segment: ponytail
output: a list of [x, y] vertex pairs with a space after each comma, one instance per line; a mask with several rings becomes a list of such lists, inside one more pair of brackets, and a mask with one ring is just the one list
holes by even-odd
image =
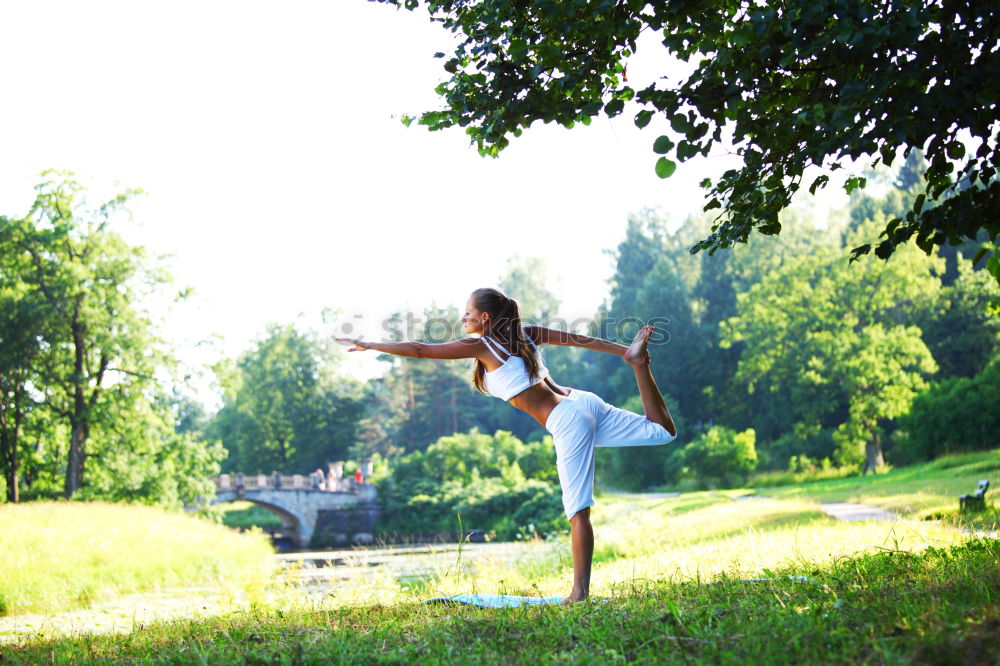
[[[521, 323], [518, 304], [514, 299], [508, 297], [497, 289], [483, 288], [473, 292], [472, 301], [476, 308], [491, 315], [490, 329], [484, 333], [498, 343], [512, 356], [518, 356], [523, 359], [529, 378], [533, 381], [537, 378], [540, 366], [536, 350], [527, 340]], [[482, 393], [488, 394], [485, 384], [485, 365], [477, 359], [474, 365], [472, 380], [474, 387]]]

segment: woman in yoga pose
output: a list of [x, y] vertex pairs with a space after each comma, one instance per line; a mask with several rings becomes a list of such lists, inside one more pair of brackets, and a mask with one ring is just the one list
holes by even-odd
[[[565, 602], [582, 601], [588, 597], [594, 541], [589, 508], [594, 504], [593, 493], [595, 447], [640, 446], [666, 444], [676, 437], [675, 425], [650, 372], [647, 348], [653, 326], [642, 327], [628, 347], [589, 336], [573, 334], [539, 326], [521, 325], [517, 302], [495, 289], [485, 288], [474, 291], [468, 300], [462, 320], [466, 333], [479, 336], [440, 344], [409, 342], [372, 342], [348, 338], [336, 338], [353, 346], [349, 351], [371, 350], [407, 357], [437, 359], [475, 358], [472, 383], [481, 392], [509, 401], [515, 407], [528, 413], [553, 435], [564, 509], [571, 526], [571, 548], [574, 572], [572, 589]], [[536, 349], [543, 344], [576, 346], [617, 356], [633, 367], [645, 417], [609, 405], [593, 393], [559, 386], [550, 377]]]

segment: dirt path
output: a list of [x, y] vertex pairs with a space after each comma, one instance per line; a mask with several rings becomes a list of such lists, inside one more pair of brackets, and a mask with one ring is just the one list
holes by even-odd
[[[823, 512], [839, 520], [847, 522], [864, 522], [868, 521], [881, 522], [893, 522], [899, 520], [898, 515], [873, 506], [851, 503], [820, 503], [820, 508]], [[676, 497], [681, 493], [633, 493], [634, 496], [646, 499], [663, 499]], [[738, 501], [743, 500], [756, 500], [772, 499], [765, 495], [747, 495], [734, 498]]]
[[839, 520], [847, 522], [893, 522], [900, 519], [898, 515], [873, 506], [849, 503], [827, 503], [819, 505], [822, 511]]

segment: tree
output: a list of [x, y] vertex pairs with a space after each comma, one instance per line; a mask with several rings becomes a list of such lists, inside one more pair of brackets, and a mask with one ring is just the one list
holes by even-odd
[[821, 428], [834, 429], [840, 463], [864, 463], [864, 471], [874, 471], [882, 464], [881, 423], [905, 413], [914, 395], [925, 387], [925, 378], [938, 369], [922, 338], [920, 329], [910, 323], [923, 302], [936, 298], [943, 261], [922, 255], [914, 248], [904, 248], [889, 261], [850, 268], [837, 250], [827, 249], [793, 260], [738, 296], [738, 314], [723, 325], [722, 345], [744, 343], [737, 374], [751, 394], [760, 391], [767, 397], [765, 418], [768, 440], [789, 432], [813, 433]]
[[[995, 242], [1000, 233], [1000, 180], [996, 179], [1000, 54], [994, 46], [1000, 33], [1000, 9], [994, 3], [901, 1], [873, 3], [826, 0], [804, 3], [722, 1], [710, 3], [621, 0], [506, 2], [498, 0], [427, 0], [429, 17], [460, 37], [452, 55], [438, 53], [450, 78], [437, 87], [446, 108], [423, 113], [418, 121], [433, 130], [462, 126], [483, 155], [495, 156], [535, 121], [585, 124], [600, 114], [621, 115], [627, 102], [636, 108], [635, 124], [643, 129], [658, 115], [671, 129], [653, 142], [658, 176], [669, 177], [680, 163], [730, 140], [743, 164], [701, 184], [710, 199], [704, 209], [722, 211], [714, 228], [694, 249], [712, 252], [746, 240], [754, 229], [766, 234], [780, 233], [779, 214], [804, 187], [813, 193], [830, 182], [827, 174], [806, 183], [808, 166], [840, 168], [843, 160], [888, 164], [915, 149], [924, 149], [928, 165], [921, 190], [909, 212], [885, 221], [875, 254], [883, 258], [911, 239], [926, 252], [946, 241], [957, 243], [984, 228]], [[694, 66], [686, 77], [659, 77], [640, 91], [628, 86], [626, 69], [642, 31], [660, 33], [667, 54]], [[856, 174], [845, 181], [847, 193], [865, 186], [865, 177]], [[989, 271], [1000, 281], [1000, 259], [992, 254]], [[415, 10], [420, 0], [381, 0]], [[868, 253], [872, 244], [861, 238], [852, 256]]]
[[36, 187], [37, 195], [28, 216], [6, 227], [5, 240], [24, 269], [19, 276], [25, 295], [22, 305], [33, 303], [33, 311], [46, 328], [33, 339], [38, 346], [38, 361], [32, 383], [47, 407], [63, 417], [69, 423], [70, 437], [66, 466], [64, 493], [68, 498], [83, 487], [86, 461], [100, 453], [87, 450], [94, 428], [106, 432], [122, 422], [124, 415], [112, 406], [119, 398], [134, 400], [153, 384], [153, 370], [165, 359], [159, 351], [148, 314], [135, 306], [144, 294], [166, 281], [164, 272], [145, 261], [142, 248], [127, 245], [109, 226], [137, 191], [126, 191], [92, 210], [86, 208], [81, 186], [64, 173], [46, 172], [48, 179]]
[[221, 440], [230, 455], [225, 464], [227, 470], [254, 473], [312, 471], [329, 460], [344, 456], [357, 437], [357, 422], [363, 415], [363, 403], [360, 398], [360, 389], [355, 382], [337, 376], [335, 362], [339, 355], [330, 344], [300, 332], [290, 325], [272, 325], [255, 345], [234, 362], [222, 362], [215, 369], [225, 392], [224, 404], [207, 429], [210, 438]]
[[544, 325], [558, 313], [559, 299], [549, 288], [548, 269], [544, 258], [515, 256], [508, 259], [505, 275], [499, 281], [499, 287], [509, 296], [517, 300], [523, 323], [536, 323]]
[[982, 371], [990, 360], [1000, 354], [1000, 313], [989, 306], [994, 291], [989, 277], [982, 271], [973, 271], [971, 265], [965, 262], [958, 264], [957, 278], [941, 290], [937, 298], [929, 302], [919, 318], [924, 340], [939, 364], [941, 377], [971, 377]]
[[146, 258], [142, 248], [130, 246], [111, 228], [134, 192], [125, 192], [93, 210], [87, 206], [82, 188], [66, 173], [47, 172], [29, 214], [19, 218], [0, 218], [0, 452], [9, 499], [18, 502], [23, 488], [28, 497], [50, 497], [58, 493], [77, 498], [140, 501], [179, 506], [211, 494], [210, 476], [218, 472], [222, 450], [176, 432], [162, 381], [171, 381], [172, 359], [162, 351], [151, 316], [140, 305], [148, 295], [168, 284], [166, 272]]

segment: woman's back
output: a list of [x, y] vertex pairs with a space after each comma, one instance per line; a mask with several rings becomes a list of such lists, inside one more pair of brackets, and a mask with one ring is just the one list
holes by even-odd
[[527, 338], [538, 356], [539, 368], [538, 375], [532, 379], [529, 375], [524, 360], [520, 356], [514, 355], [496, 341], [484, 334], [481, 338], [494, 357], [501, 363], [500, 367], [484, 373], [485, 386], [490, 395], [506, 401], [512, 398], [528, 388], [543, 381], [548, 374], [535, 345], [531, 338]]

